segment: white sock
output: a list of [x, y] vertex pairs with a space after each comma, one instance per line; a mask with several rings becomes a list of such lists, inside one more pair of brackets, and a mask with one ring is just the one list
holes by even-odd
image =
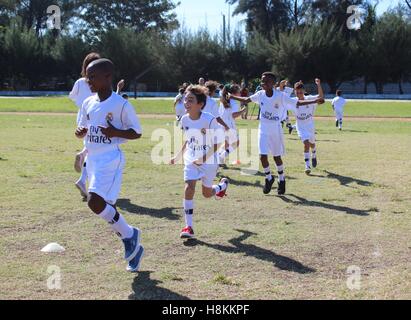
[[305, 160], [306, 166], [310, 166], [310, 152], [306, 153], [304, 153]]
[[99, 216], [111, 225], [112, 229], [123, 239], [128, 239], [132, 237], [134, 232], [133, 228], [127, 224], [127, 223], [124, 218], [121, 214], [117, 212], [115, 208], [108, 204], [107, 204], [105, 209], [103, 211]]
[[221, 183], [218, 185], [214, 185], [213, 188], [215, 194], [216, 194], [223, 191], [227, 189], [227, 183]]
[[285, 165], [280, 165], [282, 166], [277, 166], [279, 181], [285, 181], [284, 166]]
[[193, 221], [194, 205], [194, 201], [192, 200], [184, 200], [184, 206], [185, 216], [186, 226], [189, 227], [193, 228]]
[[270, 167], [266, 167], [268, 168], [264, 168], [264, 172], [266, 176], [266, 178], [269, 182], [270, 181], [274, 178], [272, 176]]

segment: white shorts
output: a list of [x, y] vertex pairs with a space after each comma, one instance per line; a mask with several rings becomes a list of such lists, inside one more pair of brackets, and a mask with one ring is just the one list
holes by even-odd
[[238, 142], [239, 140], [239, 135], [237, 129], [231, 129], [231, 127], [229, 131], [225, 131], [225, 138], [226, 142], [230, 145], [232, 145]]
[[344, 110], [342, 110], [334, 109], [334, 112], [337, 120], [343, 119]]
[[259, 151], [260, 155], [271, 155], [275, 157], [280, 157], [285, 155], [285, 151], [284, 136], [282, 130], [279, 130], [279, 133], [275, 135], [269, 135], [260, 133], [259, 136]]
[[208, 188], [213, 188], [213, 183], [217, 175], [218, 168], [218, 164], [205, 164], [198, 166], [193, 164], [185, 165], [184, 172], [184, 182], [191, 181], [195, 181], [202, 180], [202, 185]]
[[122, 174], [125, 163], [125, 159], [122, 150], [115, 150], [115, 151], [105, 154], [94, 155], [88, 156], [87, 163], [87, 169], [89, 181], [89, 193], [95, 193], [101, 197], [109, 204], [114, 205], [117, 201], [121, 188], [122, 178]]
[[315, 129], [314, 130], [310, 129], [306, 129], [304, 130], [298, 129], [298, 135], [302, 141], [303, 142], [307, 141], [307, 140], [312, 144], [314, 144], [316, 142]]

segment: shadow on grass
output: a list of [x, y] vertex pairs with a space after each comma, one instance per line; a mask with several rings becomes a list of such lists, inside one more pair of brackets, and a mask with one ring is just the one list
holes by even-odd
[[374, 183], [369, 181], [358, 179], [351, 177], [339, 175], [325, 170], [326, 171], [322, 171], [327, 175], [325, 176], [311, 174], [310, 176], [314, 177], [338, 180], [341, 186], [350, 187], [349, 185], [353, 183], [356, 183], [357, 185], [369, 187], [374, 185]]
[[212, 244], [199, 240], [190, 240], [184, 243], [185, 246], [195, 246], [199, 245], [208, 247], [223, 252], [237, 254], [245, 254], [245, 256], [249, 256], [267, 262], [272, 263], [277, 269], [303, 274], [312, 273], [316, 271], [316, 270], [306, 266], [295, 260], [275, 253], [269, 250], [250, 244], [244, 244], [243, 241], [256, 234], [248, 231], [240, 230], [235, 230], [243, 234], [240, 236], [227, 241], [233, 246], [228, 246], [216, 244]]
[[162, 282], [158, 280], [151, 279], [151, 271], [146, 271], [142, 272], [139, 272], [132, 283], [132, 287], [133, 293], [129, 296], [129, 300], [190, 300], [188, 297], [181, 295], [170, 290], [159, 286]]
[[[332, 204], [318, 201], [308, 200], [293, 194], [286, 196], [279, 196], [280, 199], [289, 204], [304, 206], [309, 207], [314, 207], [323, 208], [344, 213], [352, 215], [363, 216], [368, 216], [372, 212], [378, 212], [378, 210], [376, 209], [362, 210], [350, 208], [350, 207], [334, 205]], [[292, 197], [296, 199], [290, 199], [289, 197]]]
[[130, 199], [119, 199], [116, 204], [118, 208], [132, 214], [145, 215], [151, 216], [151, 217], [163, 219], [164, 218], [171, 220], [178, 220], [180, 217], [180, 215], [174, 213], [173, 211], [179, 208], [168, 208], [170, 207], [159, 209], [147, 208], [133, 204]]

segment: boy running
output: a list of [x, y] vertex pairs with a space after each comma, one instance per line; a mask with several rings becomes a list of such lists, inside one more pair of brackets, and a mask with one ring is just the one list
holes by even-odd
[[292, 99], [282, 92], [275, 89], [275, 75], [271, 72], [266, 72], [262, 74], [261, 83], [263, 89], [252, 96], [248, 98], [244, 98], [232, 96], [232, 98], [241, 102], [253, 102], [260, 105], [261, 112], [259, 130], [259, 144], [260, 158], [266, 177], [265, 185], [263, 193], [268, 195], [271, 191], [275, 180], [271, 173], [270, 165], [267, 157], [271, 154], [274, 158], [277, 168], [279, 181], [278, 186], [278, 195], [284, 195], [286, 191], [286, 182], [282, 157], [285, 155], [284, 134], [281, 125], [281, 121], [286, 110], [290, 110], [298, 106], [302, 106], [320, 102], [321, 99], [300, 101]]
[[97, 93], [89, 98], [83, 103], [78, 127], [75, 134], [80, 139], [85, 139], [88, 152], [88, 160], [87, 165], [89, 180], [89, 191], [88, 206], [93, 212], [106, 221], [122, 240], [125, 248], [125, 259], [128, 263], [127, 271], [137, 272], [145, 249], [140, 244], [141, 231], [127, 224], [124, 218], [117, 210], [115, 206], [121, 188], [122, 174], [125, 162], [123, 153], [120, 148], [120, 144], [141, 138], [142, 132], [139, 120], [131, 104], [112, 91], [112, 83], [114, 67], [111, 61], [107, 59], [99, 59], [89, 64], [86, 71], [88, 83], [92, 92]]
[[193, 226], [194, 198], [197, 181], [202, 180], [202, 193], [205, 198], [210, 198], [214, 196], [218, 200], [222, 199], [226, 194], [228, 184], [228, 180], [223, 178], [218, 185], [213, 185], [213, 182], [216, 177], [218, 168], [218, 162], [217, 151], [224, 141], [224, 137], [223, 130], [213, 115], [202, 111], [205, 106], [207, 99], [206, 89], [201, 86], [197, 85], [188, 87], [186, 91], [185, 104], [187, 114], [182, 117], [181, 122], [181, 126], [184, 132], [185, 142], [181, 150], [170, 162], [173, 166], [184, 154], [184, 173], [185, 189], [184, 206], [186, 227], [181, 232], [180, 237], [184, 239], [195, 239]]
[[[305, 172], [308, 176], [311, 172], [310, 155], [310, 148], [312, 152], [312, 167], [316, 168], [318, 164], [317, 159], [316, 140], [315, 133], [314, 114], [318, 104], [316, 103], [308, 105], [298, 107], [293, 110], [295, 114], [297, 121], [297, 131], [300, 138], [304, 145]], [[318, 95], [314, 96], [313, 95], [305, 96], [305, 90], [304, 85], [301, 81], [295, 84], [296, 100], [304, 101], [305, 100], [309, 100], [324, 99], [324, 93], [322, 88], [320, 79], [314, 79], [318, 89]]]
[[332, 104], [333, 108], [336, 118], [336, 126], [341, 132], [343, 123], [344, 108], [347, 102], [346, 101], [342, 96], [343, 92], [341, 90], [337, 90], [336, 95], [336, 97], [332, 100]]

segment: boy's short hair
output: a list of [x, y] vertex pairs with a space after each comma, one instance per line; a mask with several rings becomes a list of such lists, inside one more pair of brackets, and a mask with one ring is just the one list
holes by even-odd
[[205, 87], [210, 91], [208, 92], [215, 92], [217, 89], [218, 85], [219, 84], [215, 81], [210, 80], [205, 83]]
[[112, 61], [108, 59], [102, 58], [104, 59], [99, 59], [92, 62], [91, 62], [87, 68], [94, 68], [100, 70], [101, 70], [112, 75], [114, 72], [114, 65]]
[[338, 96], [342, 96], [343, 93], [342, 90], [337, 90], [336, 95]]
[[87, 68], [90, 63], [99, 59], [101, 59], [101, 55], [95, 52], [91, 52], [93, 53], [89, 53], [85, 58], [83, 62], [81, 74], [82, 77], [86, 77], [86, 72]]
[[179, 89], [179, 93], [181, 94], [185, 94], [183, 93], [187, 90], [183, 87], [180, 87]]
[[205, 106], [207, 101], [207, 97], [206, 88], [200, 85], [191, 85], [186, 89], [186, 93], [190, 93], [196, 96], [198, 103], [203, 104], [202, 110]]
[[305, 89], [304, 83], [302, 81], [298, 81], [300, 82], [295, 83], [294, 88], [295, 90], [304, 89]]
[[232, 93], [237, 93], [241, 91], [241, 89], [240, 85], [236, 84], [234, 84], [230, 86], [229, 93], [234, 94]]
[[269, 77], [271, 79], [275, 82], [276, 80], [276, 75], [272, 72], [265, 72], [261, 75], [264, 76]]

